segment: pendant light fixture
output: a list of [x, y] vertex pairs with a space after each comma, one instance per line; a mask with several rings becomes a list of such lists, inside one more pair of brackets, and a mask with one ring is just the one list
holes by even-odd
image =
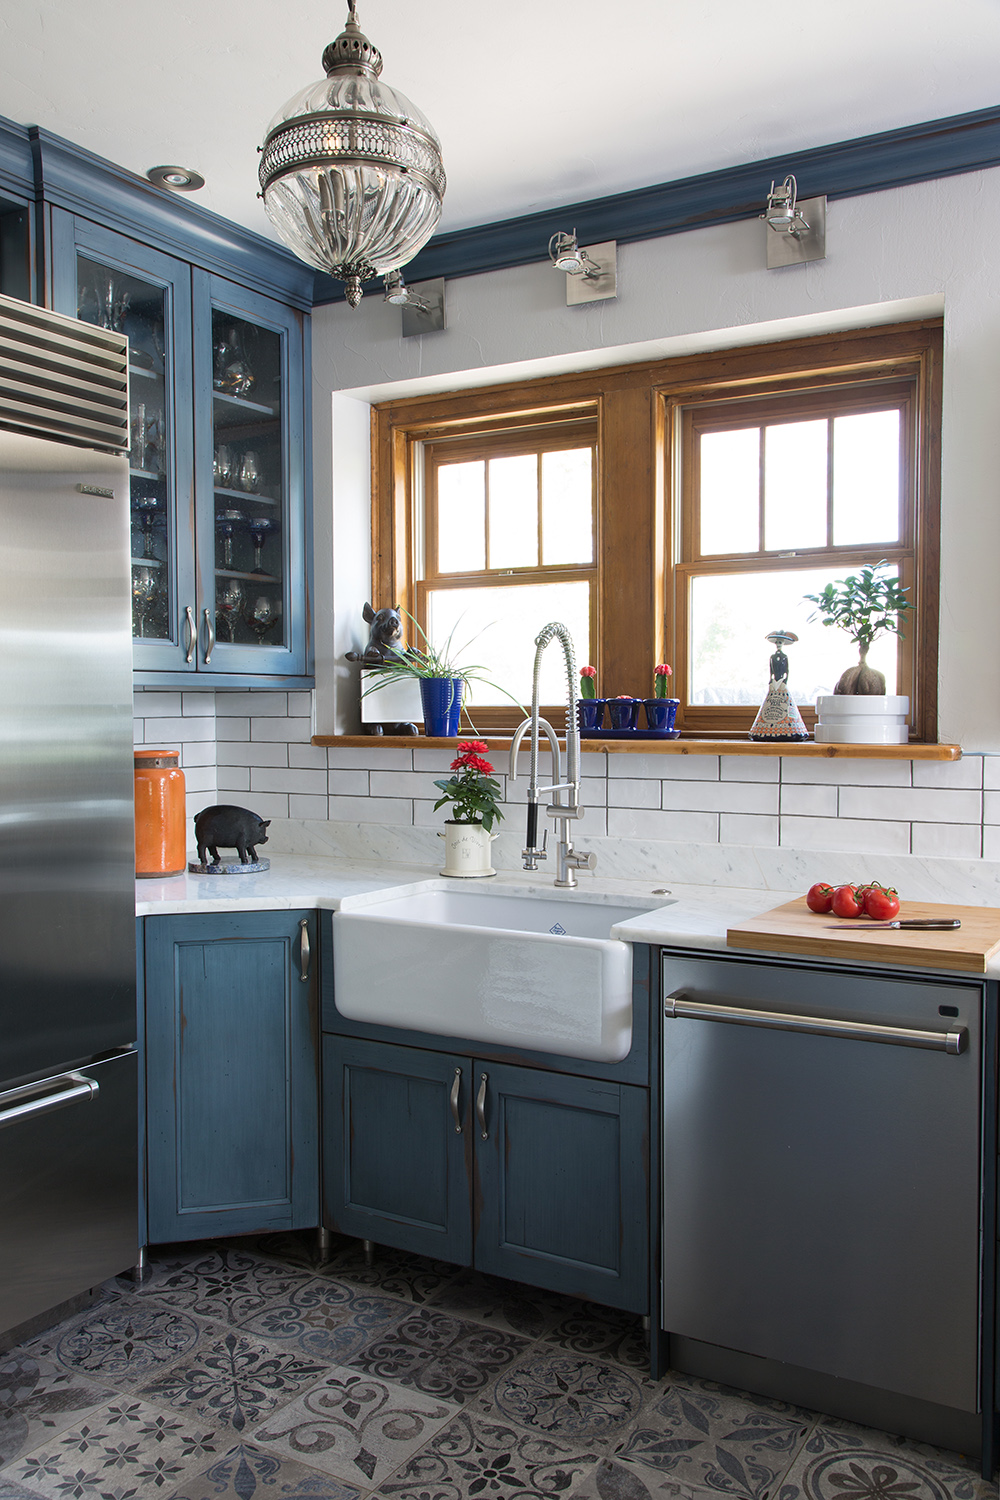
[[344, 30], [322, 55], [326, 78], [310, 85], [287, 102], [270, 123], [261, 152], [259, 174], [265, 209], [281, 238], [301, 259], [345, 283], [347, 301], [354, 308], [360, 303], [365, 280], [396, 271], [411, 260], [431, 236], [440, 217], [446, 183], [439, 138], [425, 116], [400, 93], [380, 81], [382, 56], [357, 25], [356, 0], [348, 0], [349, 16]]

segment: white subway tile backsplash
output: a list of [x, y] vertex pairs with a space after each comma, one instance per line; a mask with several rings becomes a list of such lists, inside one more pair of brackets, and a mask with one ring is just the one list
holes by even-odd
[[916, 761], [912, 763], [912, 786], [951, 789], [980, 789], [983, 785], [984, 757], [977, 755], [970, 755], [954, 762], [924, 762]]
[[306, 793], [325, 797], [327, 793], [327, 772], [320, 770], [296, 770], [289, 768], [265, 768], [251, 767], [251, 790], [256, 791], [286, 793]]
[[319, 769], [327, 769], [327, 747], [292, 743], [288, 745], [288, 764], [298, 768]]
[[[451, 763], [457, 756], [451, 752], [438, 749], [416, 749], [412, 750], [412, 770], [433, 775], [449, 775]], [[505, 753], [501, 763], [496, 755], [489, 757], [497, 770], [506, 769], [507, 757]]]
[[1000, 824], [1000, 791], [987, 790], [983, 794], [983, 823], [989, 825]]
[[661, 755], [619, 754], [610, 753], [608, 757], [609, 765], [609, 776], [640, 778], [648, 777], [667, 780], [699, 780], [718, 781], [720, 772], [720, 756], [666, 753]]
[[371, 797], [417, 797], [436, 796], [437, 792], [433, 784], [435, 778], [431, 774], [405, 771], [391, 771], [373, 770], [369, 773], [370, 793]]
[[160, 743], [166, 748], [176, 748], [186, 741], [215, 741], [215, 719], [203, 718], [164, 717], [152, 719], [146, 718], [146, 743]]
[[329, 816], [331, 820], [349, 822], [412, 825], [412, 805], [410, 800], [331, 795], [329, 799]]
[[781, 778], [782, 759], [778, 756], [731, 755], [720, 757], [720, 774], [722, 780], [740, 782], [752, 781], [769, 782], [778, 782]]
[[911, 785], [911, 761], [880, 760], [857, 757], [838, 758], [813, 757], [798, 759], [790, 756], [782, 759], [782, 783], [811, 783], [843, 786], [847, 785], [901, 787]]
[[181, 696], [181, 712], [184, 717], [214, 717], [216, 712], [215, 695], [212, 691], [184, 691]]
[[250, 718], [234, 716], [216, 716], [216, 736], [219, 741], [248, 741], [250, 736]]
[[983, 784], [985, 788], [992, 790], [1000, 790], [1000, 753], [983, 754]]
[[712, 812], [750, 813], [776, 815], [778, 811], [778, 785], [765, 783], [687, 782], [662, 781], [662, 805], [665, 810], [694, 810]]
[[982, 816], [982, 795], [979, 791], [943, 790], [931, 788], [868, 788], [855, 786], [840, 788], [839, 815], [843, 818], [896, 819], [911, 821], [956, 823], [980, 823]]
[[215, 766], [217, 751], [215, 741], [194, 741], [188, 740], [181, 745], [181, 765], [186, 771], [189, 767], [198, 766]]
[[782, 815], [795, 815], [817, 817], [836, 817], [838, 810], [838, 789], [834, 786], [823, 786], [799, 784], [782, 784], [780, 794], [780, 811]]
[[607, 830], [609, 836], [630, 839], [647, 839], [680, 842], [694, 842], [717, 843], [719, 836], [719, 816], [710, 812], [671, 812], [609, 808]]
[[292, 690], [287, 695], [288, 707], [287, 711], [290, 716], [305, 716], [311, 718], [313, 705], [313, 692], [309, 690]]
[[369, 792], [369, 772], [365, 770], [346, 770], [338, 769], [328, 771], [328, 793], [343, 796], [367, 797]]
[[289, 815], [288, 804], [289, 800], [287, 794], [270, 793], [251, 790], [247, 795], [247, 799], [252, 811], [264, 820], [277, 819], [287, 819]]
[[983, 837], [983, 845], [982, 856], [984, 860], [1000, 861], [1000, 826], [984, 826], [982, 831]]
[[661, 782], [652, 780], [616, 779], [608, 782], [607, 797], [608, 805], [614, 807], [661, 808]]
[[911, 853], [922, 856], [978, 859], [981, 855], [983, 831], [979, 824], [968, 824], [924, 823], [914, 822], [911, 829]]
[[184, 768], [186, 794], [196, 793], [201, 794], [203, 802], [206, 794], [214, 796], [216, 789], [216, 776], [215, 767], [200, 767]]
[[311, 738], [311, 721], [307, 718], [280, 718], [258, 717], [255, 712], [250, 721], [250, 733], [252, 741], [276, 741], [309, 743]]
[[250, 788], [250, 767], [227, 766], [218, 768], [217, 777], [217, 783], [220, 800], [226, 800], [223, 793], [239, 793], [248, 792]]
[[155, 691], [140, 691], [135, 696], [136, 711], [144, 718], [176, 718], [181, 716], [182, 708], [182, 701], [180, 692]]
[[219, 765], [235, 765], [281, 767], [288, 767], [288, 746], [284, 743], [231, 741], [217, 744], [217, 759]]
[[289, 797], [289, 814], [290, 818], [326, 820], [328, 816], [328, 809], [329, 805], [327, 797], [292, 793]]
[[395, 748], [368, 749], [367, 747], [344, 747], [334, 746], [327, 749], [329, 769], [347, 769], [408, 770], [412, 769], [412, 753], [409, 749]]
[[784, 848], [796, 848], [809, 850], [854, 851], [861, 853], [907, 854], [910, 850], [910, 824], [906, 822], [884, 822], [877, 820], [839, 818], [782, 817], [780, 825], [780, 845]]
[[724, 844], [750, 845], [760, 847], [774, 847], [778, 845], [779, 821], [777, 817], [764, 816], [735, 813], [722, 813], [720, 817], [719, 841]]
[[256, 690], [234, 690], [219, 693], [217, 704], [217, 713], [245, 714], [251, 717], [278, 717], [285, 718], [289, 716], [288, 693], [284, 691]]

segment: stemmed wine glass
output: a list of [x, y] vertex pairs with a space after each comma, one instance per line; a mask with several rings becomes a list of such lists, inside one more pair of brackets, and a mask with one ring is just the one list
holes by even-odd
[[258, 645], [262, 645], [265, 634], [272, 628], [277, 621], [277, 613], [270, 597], [266, 595], [260, 595], [255, 600], [251, 611], [247, 616], [247, 623], [256, 636]]
[[145, 567], [133, 568], [132, 581], [133, 615], [134, 635], [140, 639], [144, 638], [147, 614], [157, 595], [158, 585], [155, 570]]
[[248, 450], [244, 453], [239, 470], [239, 485], [242, 490], [248, 493], [255, 493], [259, 490], [261, 481], [260, 468], [258, 457], [253, 450]]
[[226, 622], [230, 644], [235, 642], [235, 623], [241, 611], [245, 598], [244, 590], [239, 580], [234, 578], [226, 580], [226, 585], [217, 600], [218, 611]]
[[153, 529], [157, 522], [160, 502], [156, 495], [137, 495], [132, 502], [133, 508], [137, 513], [141, 531], [143, 548], [141, 556], [145, 559], [155, 559], [153, 544]]
[[253, 572], [262, 574], [262, 550], [268, 536], [273, 531], [278, 530], [278, 522], [269, 516], [255, 516], [250, 519], [248, 528], [253, 539], [254, 549]]
[[219, 513], [216, 520], [216, 528], [219, 535], [223, 537], [223, 566], [230, 569], [233, 565], [233, 536], [238, 527], [242, 525], [246, 519], [245, 514], [240, 509], [226, 509]]
[[231, 449], [223, 443], [216, 448], [213, 462], [214, 478], [216, 487], [225, 489], [230, 487], [233, 476], [233, 458]]

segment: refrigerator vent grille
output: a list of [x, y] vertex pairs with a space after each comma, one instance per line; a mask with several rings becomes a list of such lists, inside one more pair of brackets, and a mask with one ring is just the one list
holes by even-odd
[[129, 444], [127, 340], [124, 335], [83, 323], [8, 297], [0, 297], [0, 426], [103, 450], [127, 451]]

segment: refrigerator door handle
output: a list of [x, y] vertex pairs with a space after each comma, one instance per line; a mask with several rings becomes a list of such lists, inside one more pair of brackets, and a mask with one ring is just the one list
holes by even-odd
[[962, 1026], [946, 1032], [865, 1022], [849, 1022], [830, 1017], [778, 1013], [731, 1005], [712, 998], [694, 1000], [682, 988], [664, 999], [665, 1018], [686, 1018], [780, 1030], [801, 1032], [941, 1051], [951, 1055], [960, 1055], [966, 1048], [967, 1030]]
[[[29, 1117], [51, 1112], [78, 1101], [92, 1101], [100, 1091], [96, 1081], [79, 1073], [72, 1072], [46, 1081], [46, 1085], [30, 1085], [0, 1094], [0, 1128]], [[60, 1084], [67, 1085], [56, 1092], [39, 1095], [38, 1089], [49, 1084]]]

